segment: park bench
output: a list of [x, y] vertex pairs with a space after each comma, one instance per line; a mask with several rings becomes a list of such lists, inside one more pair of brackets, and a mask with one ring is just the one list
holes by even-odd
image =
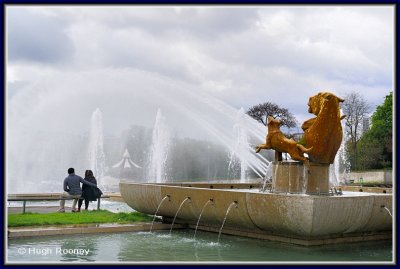
[[[75, 198], [65, 197], [61, 197], [61, 194], [39, 195], [41, 194], [35, 195], [31, 194], [29, 195], [8, 195], [8, 199], [7, 200], [8, 202], [15, 201], [22, 201], [23, 203], [22, 209], [22, 213], [26, 213], [26, 202], [29, 201], [53, 201], [68, 200], [72, 200]], [[106, 198], [110, 198], [110, 196], [106, 195], [102, 195], [101, 197], [97, 199], [97, 210], [101, 209], [100, 208], [100, 200]]]

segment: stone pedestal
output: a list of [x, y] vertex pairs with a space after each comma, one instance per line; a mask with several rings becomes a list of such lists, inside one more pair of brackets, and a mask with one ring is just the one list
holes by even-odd
[[319, 194], [329, 194], [329, 165], [312, 163], [308, 166], [307, 166], [300, 162], [286, 161], [273, 162], [272, 175], [272, 182], [275, 193], [296, 193]]

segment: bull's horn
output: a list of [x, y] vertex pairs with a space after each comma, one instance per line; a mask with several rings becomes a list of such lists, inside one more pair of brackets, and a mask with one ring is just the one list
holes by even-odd
[[340, 102], [344, 102], [344, 99], [338, 97], [338, 101]]

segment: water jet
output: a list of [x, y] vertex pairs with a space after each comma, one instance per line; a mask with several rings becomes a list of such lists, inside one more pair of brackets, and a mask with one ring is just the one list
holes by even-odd
[[219, 231], [218, 238], [217, 242], [219, 243], [221, 234], [222, 231], [227, 218], [230, 211], [233, 206], [238, 207], [238, 205], [237, 201], [233, 201], [235, 202], [232, 202], [229, 206], [226, 211], [225, 216], [220, 229]]
[[156, 211], [155, 211], [154, 215], [150, 229], [150, 233], [152, 231], [153, 225], [157, 214], [161, 205], [167, 198], [170, 199], [170, 195], [166, 195], [160, 202], [157, 207]]
[[213, 203], [214, 202], [213, 199], [209, 199], [204, 205], [200, 213], [198, 220], [196, 224], [196, 226], [193, 238], [195, 239], [199, 223], [204, 210], [209, 203]]
[[103, 127], [103, 118], [101, 110], [97, 107], [96, 110], [92, 113], [91, 122], [90, 134], [89, 145], [88, 157], [89, 161], [89, 167], [93, 172], [97, 179], [97, 184], [102, 187], [104, 184], [101, 179], [104, 175], [106, 169], [105, 164], [104, 144]]
[[173, 226], [177, 217], [179, 212], [181, 209], [183, 205], [186, 201], [189, 201], [190, 204], [191, 199], [190, 197], [186, 197], [181, 203], [178, 208], [176, 212], [173, 220], [171, 225], [170, 232], [171, 234]]

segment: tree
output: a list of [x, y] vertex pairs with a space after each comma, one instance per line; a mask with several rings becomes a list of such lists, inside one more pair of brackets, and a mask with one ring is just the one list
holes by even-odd
[[359, 156], [357, 166], [360, 170], [377, 169], [382, 168], [382, 163], [384, 160], [383, 153], [382, 155], [383, 149], [382, 144], [377, 141], [372, 139], [369, 135], [363, 135], [358, 144], [357, 152]]
[[364, 134], [360, 141], [360, 146], [358, 150], [363, 156], [360, 161], [361, 168], [368, 169], [372, 169], [388, 167], [392, 167], [392, 141], [393, 137], [392, 124], [392, 114], [393, 92], [386, 96], [383, 104], [377, 107], [371, 118], [372, 125], [370, 130]]
[[372, 136], [377, 140], [384, 144], [384, 154], [386, 155], [386, 159], [392, 159], [392, 134], [393, 136], [392, 127], [392, 112], [393, 94], [391, 91], [390, 94], [385, 97], [385, 101], [382, 105], [378, 106], [371, 119], [372, 121], [372, 126], [370, 131]]
[[342, 105], [342, 110], [344, 115], [346, 115], [345, 120], [345, 132], [349, 135], [350, 139], [349, 143], [351, 148], [347, 151], [352, 153], [351, 164], [352, 168], [356, 170], [358, 169], [357, 164], [358, 156], [357, 149], [357, 145], [360, 139], [361, 135], [362, 121], [368, 114], [370, 110], [370, 105], [361, 94], [355, 92], [351, 92], [344, 97], [345, 101]]
[[297, 122], [295, 118], [286, 108], [282, 108], [275, 104], [273, 103], [267, 102], [262, 104], [261, 104], [251, 107], [246, 113], [253, 118], [261, 123], [265, 125], [267, 125], [267, 120], [268, 116], [271, 116], [275, 118], [279, 118], [282, 122], [282, 125], [288, 127], [288, 128], [292, 128], [297, 126]]

